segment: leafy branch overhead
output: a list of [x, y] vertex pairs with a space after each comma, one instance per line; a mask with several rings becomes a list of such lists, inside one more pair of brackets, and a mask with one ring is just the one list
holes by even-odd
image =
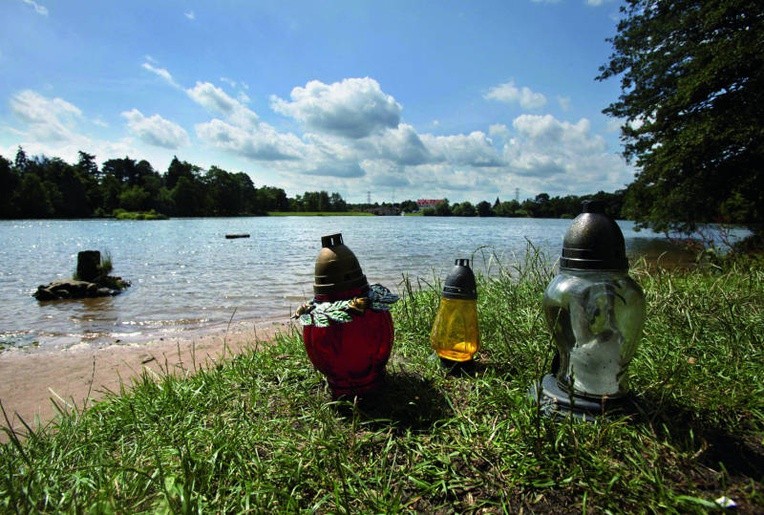
[[754, 232], [762, 230], [764, 198], [761, 164], [764, 157], [764, 11], [760, 2], [743, 0], [716, 1], [702, 0], [628, 0], [621, 10], [623, 17], [612, 40], [613, 51], [608, 63], [600, 68], [599, 80], [620, 77], [621, 96], [603, 111], [623, 122], [621, 138], [624, 143], [624, 156], [639, 168], [636, 180], [628, 189], [624, 214], [645, 226], [661, 231], [692, 231], [702, 222], [747, 223]]

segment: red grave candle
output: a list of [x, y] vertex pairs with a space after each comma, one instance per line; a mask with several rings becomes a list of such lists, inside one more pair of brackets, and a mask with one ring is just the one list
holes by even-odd
[[326, 376], [334, 398], [345, 396], [362, 395], [379, 387], [384, 379], [385, 368], [391, 352], [394, 339], [394, 326], [388, 307], [399, 298], [380, 285], [369, 285], [354, 254], [343, 242], [341, 233], [322, 237], [322, 248], [316, 261], [315, 270], [314, 299], [298, 311], [299, 320], [303, 327], [303, 339], [308, 357], [316, 368]]

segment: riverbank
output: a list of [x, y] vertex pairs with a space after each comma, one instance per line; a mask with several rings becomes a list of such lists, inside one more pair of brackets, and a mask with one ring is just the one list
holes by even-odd
[[477, 281], [482, 347], [472, 374], [448, 374], [432, 354], [427, 340], [441, 295], [435, 287], [405, 284], [402, 298], [393, 308], [396, 337], [385, 386], [376, 394], [358, 402], [332, 402], [324, 378], [309, 362], [298, 331], [277, 334], [268, 345], [243, 350], [232, 359], [191, 374], [142, 373], [133, 389], [120, 395], [107, 395], [85, 412], [59, 418], [54, 426], [0, 446], [0, 511], [229, 512], [507, 512], [568, 513], [573, 512], [668, 513], [707, 512], [733, 501], [739, 513], [760, 513], [764, 502], [764, 348], [760, 340], [764, 319], [764, 266], [759, 263], [720, 263], [683, 272], [637, 268], [632, 272], [646, 293], [648, 310], [644, 333], [628, 373], [635, 408], [630, 412], [591, 423], [544, 417], [528, 391], [550, 368], [554, 349], [538, 303], [551, 276], [541, 262], [507, 270], [501, 276]]
[[[89, 407], [108, 394], [129, 390], [136, 379], [146, 372], [156, 377], [171, 375], [185, 377], [207, 367], [222, 363], [240, 353], [254, 351], [271, 340], [277, 332], [287, 330], [287, 326], [282, 322], [261, 322], [248, 330], [223, 330], [147, 341], [123, 345], [117, 344], [101, 347], [94, 347], [84, 344], [65, 349], [44, 350], [29, 352], [23, 349], [11, 349], [0, 353], [0, 402], [8, 420], [0, 419], [0, 425], [23, 433], [26, 424], [36, 428], [48, 426], [61, 410], [74, 413]], [[0, 442], [7, 442], [7, 434], [1, 433]]]

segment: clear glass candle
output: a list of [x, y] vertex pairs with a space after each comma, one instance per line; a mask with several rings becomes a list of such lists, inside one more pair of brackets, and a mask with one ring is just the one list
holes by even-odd
[[559, 367], [555, 374], [560, 386], [579, 395], [594, 397], [619, 397], [627, 392], [627, 378], [626, 369], [634, 356], [641, 335], [645, 312], [645, 302], [641, 287], [624, 271], [561, 270], [548, 286], [544, 295], [543, 306], [548, 325], [554, 336], [560, 358]]

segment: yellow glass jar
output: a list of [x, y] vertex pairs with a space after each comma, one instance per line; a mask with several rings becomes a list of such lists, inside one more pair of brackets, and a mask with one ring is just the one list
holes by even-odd
[[480, 346], [476, 300], [442, 298], [431, 333], [431, 343], [432, 347], [439, 357], [445, 359], [457, 362], [471, 361]]
[[446, 279], [438, 311], [431, 332], [430, 338], [432, 348], [441, 359], [456, 362], [470, 362], [480, 347], [477, 308], [477, 294], [475, 278], [470, 268], [468, 259], [457, 259], [453, 268]]

